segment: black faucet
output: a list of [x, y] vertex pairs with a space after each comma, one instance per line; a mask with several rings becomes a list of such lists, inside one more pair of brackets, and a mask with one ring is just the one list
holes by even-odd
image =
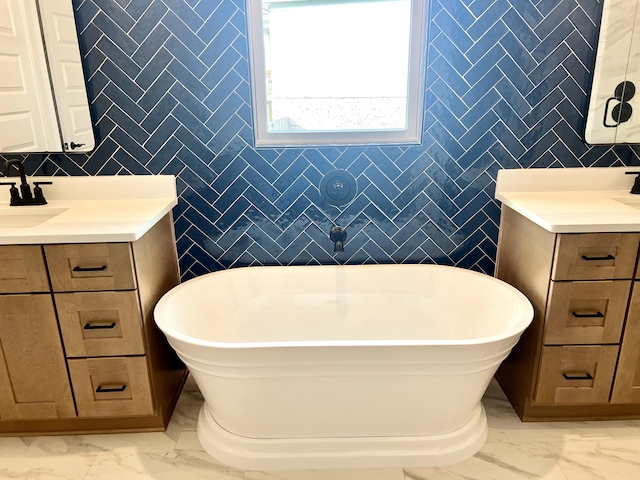
[[43, 205], [48, 204], [39, 185], [52, 184], [52, 182], [34, 182], [35, 187], [32, 194], [31, 188], [27, 181], [24, 167], [20, 159], [11, 159], [5, 161], [3, 168], [3, 173], [5, 177], [10, 177], [11, 166], [15, 166], [18, 171], [20, 179], [20, 189], [16, 188], [16, 182], [0, 182], [0, 185], [10, 185], [10, 206], [38, 205]]
[[640, 194], [640, 172], [636, 171], [631, 171], [633, 172], [625, 172], [625, 174], [630, 175], [638, 175], [635, 180], [632, 188], [630, 192], [632, 194]]
[[334, 242], [334, 252], [344, 252], [344, 242], [347, 236], [347, 232], [345, 228], [338, 226], [334, 226], [330, 232], [330, 240]]

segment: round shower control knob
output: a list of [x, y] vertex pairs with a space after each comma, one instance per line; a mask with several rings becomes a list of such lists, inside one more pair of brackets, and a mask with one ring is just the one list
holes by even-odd
[[352, 201], [357, 193], [357, 183], [355, 178], [349, 171], [338, 169], [329, 172], [322, 178], [319, 187], [321, 197], [329, 204], [340, 207], [346, 205]]

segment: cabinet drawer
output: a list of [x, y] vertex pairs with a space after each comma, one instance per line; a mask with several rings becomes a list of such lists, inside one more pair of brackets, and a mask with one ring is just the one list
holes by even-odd
[[145, 354], [140, 307], [136, 291], [110, 291], [108, 292], [58, 293], [54, 295], [61, 329], [67, 357], [114, 356]]
[[552, 273], [552, 280], [586, 280], [609, 279], [629, 279], [633, 278], [638, 247], [640, 239], [640, 234], [630, 233], [598, 233], [594, 234], [558, 234]]
[[154, 414], [154, 409], [147, 367], [146, 357], [113, 357], [106, 358], [70, 359], [68, 364], [79, 416], [84, 417], [120, 416]]
[[49, 292], [50, 288], [41, 247], [39, 246], [26, 245], [24, 246], [0, 246], [0, 293], [28, 293]]
[[78, 244], [44, 245], [45, 253], [51, 279], [51, 284], [54, 292], [112, 290], [130, 290], [136, 288], [130, 243], [106, 243], [104, 244]]
[[618, 352], [618, 346], [543, 346], [535, 399], [536, 404], [585, 404], [608, 403]]
[[631, 285], [631, 280], [620, 280], [616, 281], [564, 282], [551, 282], [549, 298], [545, 321], [543, 344], [596, 344], [607, 343], [612, 344], [619, 343], [623, 326], [628, 297]]

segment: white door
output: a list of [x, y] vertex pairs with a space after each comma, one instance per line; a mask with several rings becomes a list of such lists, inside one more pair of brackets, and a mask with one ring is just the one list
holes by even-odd
[[46, 0], [39, 2], [43, 30], [52, 82], [63, 141], [65, 151], [78, 153], [92, 150], [94, 146], [94, 139], [80, 54], [77, 37], [72, 4], [70, 0]]
[[0, 152], [34, 152], [61, 151], [61, 143], [44, 55], [35, 0], [0, 0]]

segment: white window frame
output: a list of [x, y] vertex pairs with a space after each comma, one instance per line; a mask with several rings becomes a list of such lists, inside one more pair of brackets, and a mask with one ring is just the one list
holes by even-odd
[[278, 147], [308, 145], [367, 145], [390, 144], [419, 144], [421, 140], [424, 109], [423, 98], [425, 87], [425, 79], [427, 20], [428, 0], [411, 0], [411, 30], [407, 101], [407, 129], [369, 130], [361, 131], [303, 132], [269, 132], [267, 128], [267, 88], [266, 81], [263, 34], [262, 0], [247, 0], [248, 34], [252, 93], [255, 147]]

